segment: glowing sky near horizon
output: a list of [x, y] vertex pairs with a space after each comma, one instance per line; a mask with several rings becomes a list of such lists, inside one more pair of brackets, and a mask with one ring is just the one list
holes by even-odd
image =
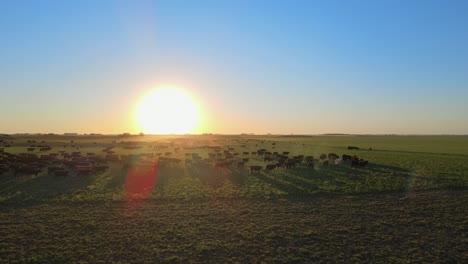
[[155, 87], [167, 83], [188, 90], [195, 98], [204, 112], [197, 133], [245, 133], [306, 134], [327, 133], [468, 134], [468, 1], [357, 1], [272, 1], [268, 0], [212, 1], [32, 1], [0, 1], [0, 133], [60, 133], [67, 132], [90, 133], [138, 133], [134, 112], [140, 98]]

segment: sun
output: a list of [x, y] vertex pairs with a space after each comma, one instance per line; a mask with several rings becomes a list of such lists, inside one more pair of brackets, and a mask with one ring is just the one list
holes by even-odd
[[136, 115], [140, 131], [150, 134], [181, 134], [190, 133], [194, 131], [198, 125], [200, 112], [198, 106], [192, 97], [185, 91], [179, 88], [157, 88], [148, 93], [142, 98], [137, 107]]

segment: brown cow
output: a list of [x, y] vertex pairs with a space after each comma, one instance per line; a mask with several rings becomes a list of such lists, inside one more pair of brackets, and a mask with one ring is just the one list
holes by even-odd
[[215, 163], [214, 167], [215, 169], [219, 169], [226, 168], [227, 167], [227, 163], [225, 162], [221, 162], [223, 161]]

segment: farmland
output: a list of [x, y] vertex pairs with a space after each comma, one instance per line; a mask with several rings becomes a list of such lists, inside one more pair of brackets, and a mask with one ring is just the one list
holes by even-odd
[[[218, 135], [188, 136], [88, 136], [19, 135], [2, 137], [1, 149], [11, 155], [49, 156], [52, 152], [60, 155], [37, 173], [22, 175], [9, 168], [0, 177], [0, 262], [154, 262], [257, 262], [380, 261], [385, 262], [466, 261], [467, 257], [463, 245], [466, 241], [467, 210], [468, 198], [468, 137], [432, 136], [225, 136]], [[99, 158], [107, 169], [83, 175], [70, 163], [64, 162], [72, 152]], [[351, 166], [348, 162], [327, 165], [319, 156], [330, 153], [353, 155], [369, 162], [366, 166]], [[276, 163], [284, 151], [290, 157], [313, 156], [315, 161], [312, 167], [302, 160], [289, 169], [279, 166], [266, 173], [266, 165]], [[48, 172], [47, 166], [60, 166], [68, 171], [67, 177], [60, 177]], [[34, 145], [47, 145], [51, 149], [40, 151], [38, 147], [28, 151]], [[259, 173], [251, 173], [250, 166], [263, 166]], [[272, 160], [266, 160], [260, 149], [271, 153]], [[161, 166], [165, 160], [176, 160], [167, 166]], [[244, 159], [249, 159], [243, 165], [237, 164]], [[349, 145], [359, 148], [350, 150]]]

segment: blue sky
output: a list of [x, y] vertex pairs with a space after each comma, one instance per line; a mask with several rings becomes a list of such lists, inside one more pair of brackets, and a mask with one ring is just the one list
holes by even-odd
[[170, 83], [189, 90], [203, 108], [203, 121], [198, 132], [233, 133], [249, 132], [260, 133], [335, 133], [468, 134], [468, 76], [468, 1], [0, 1], [0, 34], [0, 133], [29, 132], [57, 132], [105, 133], [138, 132], [134, 125], [134, 109], [139, 97], [154, 86]]

